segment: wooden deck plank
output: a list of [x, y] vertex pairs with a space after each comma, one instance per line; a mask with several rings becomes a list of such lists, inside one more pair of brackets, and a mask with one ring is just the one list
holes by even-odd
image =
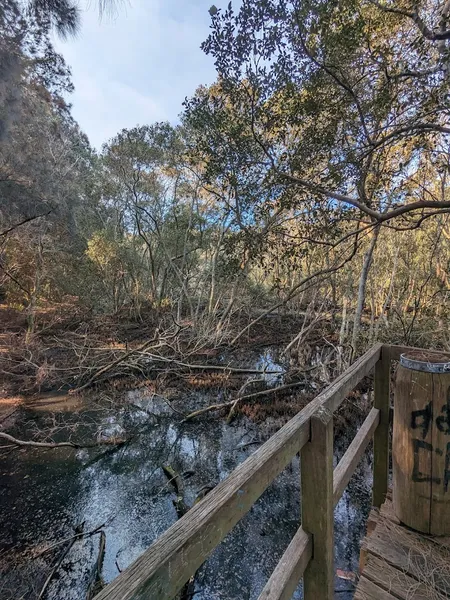
[[384, 520], [380, 520], [371, 536], [367, 538], [364, 544], [369, 554], [374, 555], [419, 581], [431, 578], [436, 589], [450, 596], [450, 557], [449, 552], [428, 539], [401, 526], [392, 527]]
[[397, 598], [403, 600], [429, 600], [431, 596], [429, 586], [411, 577], [402, 571], [388, 564], [379, 558], [369, 554], [364, 569], [364, 577], [379, 587], [392, 594]]
[[359, 581], [357, 589], [354, 596], [354, 600], [398, 600], [397, 598], [379, 587], [367, 579], [363, 575]]
[[446, 600], [450, 598], [450, 551], [448, 545], [448, 538], [431, 537], [412, 530], [400, 524], [393, 511], [392, 501], [389, 495], [380, 510], [373, 509], [370, 514], [367, 534], [362, 545], [360, 564], [361, 577], [355, 595], [355, 600], [384, 600], [390, 598], [401, 600]]

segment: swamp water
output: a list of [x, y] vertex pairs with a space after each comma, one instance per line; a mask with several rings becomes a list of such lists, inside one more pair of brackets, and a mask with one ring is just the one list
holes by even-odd
[[[64, 549], [64, 544], [49, 552], [41, 553], [52, 543], [72, 537], [75, 526], [84, 523], [84, 531], [90, 531], [103, 524], [107, 540], [101, 578], [109, 583], [154, 542], [178, 518], [173, 503], [175, 494], [161, 467], [169, 464], [180, 474], [184, 473], [184, 499], [191, 506], [199, 491], [224, 479], [268, 438], [271, 430], [240, 417], [228, 426], [223, 419], [206, 415], [201, 420], [180, 424], [181, 418], [164, 400], [146, 395], [142, 389], [124, 393], [125, 402], [119, 407], [108, 406], [104, 399], [94, 404], [67, 396], [45, 398], [19, 410], [16, 427], [7, 430], [12, 434], [30, 440], [36, 427], [48, 430], [55, 422], [64, 428], [55, 437], [56, 441], [66, 440], [74, 422], [78, 424], [76, 439], [80, 438], [80, 426], [87, 437], [135, 434], [129, 443], [118, 449], [106, 446], [89, 450], [55, 449], [51, 450], [15, 449], [4, 450], [0, 456], [0, 600], [37, 599], [48, 574]], [[297, 457], [277, 478], [203, 565], [196, 576], [195, 599], [200, 600], [251, 600], [256, 599], [298, 527], [300, 520], [299, 462]], [[370, 505], [371, 457], [367, 452], [335, 510], [335, 547], [336, 569], [352, 572], [357, 570], [360, 546]], [[99, 533], [76, 541], [62, 562], [43, 597], [48, 600], [84, 600], [98, 554]], [[185, 391], [170, 406], [184, 412], [194, 404], [198, 407], [217, 400], [217, 394]], [[335, 436], [335, 465], [348, 446], [360, 424], [356, 422]], [[353, 597], [353, 582], [336, 576], [336, 598], [347, 600]], [[270, 369], [276, 370], [272, 351], [267, 351], [253, 363], [259, 368], [271, 364]], [[301, 586], [294, 597], [301, 599]], [[276, 375], [267, 384], [277, 383]]]

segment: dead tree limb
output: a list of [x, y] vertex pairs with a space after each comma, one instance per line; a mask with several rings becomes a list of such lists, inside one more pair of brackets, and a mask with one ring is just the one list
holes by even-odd
[[102, 529], [100, 532], [99, 546], [97, 558], [90, 580], [86, 596], [86, 600], [92, 600], [101, 590], [105, 585], [103, 580], [101, 574], [105, 552], [106, 536]]
[[182, 422], [187, 422], [198, 416], [214, 410], [219, 410], [223, 408], [235, 407], [237, 403], [259, 397], [270, 395], [270, 394], [301, 386], [304, 382], [302, 381], [283, 385], [240, 397], [239, 397], [228, 402], [213, 405], [200, 409], [189, 414], [184, 418]]
[[34, 556], [34, 558], [37, 558], [59, 546], [67, 542], [71, 542], [84, 537], [90, 537], [101, 531], [110, 521], [110, 519], [93, 529], [87, 532], [81, 531], [67, 538], [65, 538], [54, 543], [49, 546]]
[[198, 364], [192, 363], [187, 363], [177, 360], [153, 354], [146, 352], [142, 353], [156, 361], [158, 361], [170, 364], [175, 364], [181, 367], [192, 370], [213, 371], [224, 371], [228, 373], [247, 374], [276, 375], [281, 375], [285, 374], [284, 371], [276, 370], [261, 370], [249, 368], [235, 368], [230, 366]]
[[245, 390], [252, 384], [262, 380], [260, 379], [250, 379], [242, 385], [238, 392], [235, 400], [231, 407], [226, 420], [226, 423], [229, 424], [233, 418], [235, 413], [235, 409], [238, 403], [241, 399]]
[[112, 438], [95, 442], [88, 443], [62, 442], [57, 443], [55, 442], [40, 442], [20, 440], [4, 432], [0, 432], [0, 439], [4, 439], [19, 447], [25, 447], [44, 448], [51, 449], [63, 447], [68, 447], [76, 449], [87, 448], [93, 448], [105, 445], [124, 445], [129, 440], [114, 438]]
[[128, 359], [131, 356], [139, 352], [142, 352], [152, 344], [159, 341], [160, 335], [158, 330], [157, 330], [154, 337], [143, 344], [137, 348], [129, 351], [112, 362], [96, 371], [86, 383], [81, 386], [70, 391], [69, 393], [75, 394], [89, 387], [102, 375], [111, 370], [116, 366]]
[[42, 600], [50, 583], [58, 569], [59, 569], [63, 561], [74, 544], [77, 538], [75, 536], [68, 544], [66, 548], [62, 551], [58, 559], [48, 575], [40, 592], [37, 600]]
[[0, 233], [0, 237], [6, 236], [7, 234], [21, 226], [29, 222], [42, 217], [48, 216], [53, 210], [54, 209], [51, 209], [46, 212], [41, 214], [28, 217], [17, 223], [11, 226], [7, 229], [1, 232]]
[[[186, 503], [184, 499], [184, 489], [182, 476], [181, 476], [169, 465], [163, 465], [162, 469], [168, 480], [168, 483], [171, 483], [177, 495], [177, 499], [173, 502], [179, 519], [183, 517], [188, 512], [190, 508]], [[193, 597], [194, 590], [196, 571], [185, 584], [177, 597], [178, 600], [189, 600]]]
[[163, 465], [162, 468], [167, 478], [169, 483], [173, 486], [177, 496], [177, 498], [174, 502], [174, 505], [179, 519], [186, 514], [189, 509], [185, 502], [184, 497], [184, 490], [182, 478], [170, 465]]

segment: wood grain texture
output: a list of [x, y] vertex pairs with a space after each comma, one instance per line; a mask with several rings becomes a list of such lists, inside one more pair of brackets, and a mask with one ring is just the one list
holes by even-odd
[[446, 548], [432, 541], [419, 533], [400, 526], [392, 527], [390, 523], [384, 520], [380, 520], [372, 534], [364, 540], [363, 545], [369, 555], [373, 555], [385, 563], [394, 567], [410, 577], [427, 585], [429, 589], [436, 590], [435, 596], [450, 595], [450, 579], [449, 554]]
[[382, 589], [381, 589], [375, 584], [362, 576], [359, 581], [358, 587], [356, 591], [354, 596], [354, 600], [398, 600], [397, 596], [394, 596]]
[[399, 600], [448, 600], [450, 596], [450, 553], [447, 544], [448, 538], [433, 537], [410, 529], [400, 524], [393, 511], [392, 501], [388, 498], [380, 510], [372, 509], [369, 519], [370, 527], [362, 545], [360, 569], [361, 576], [354, 598], [360, 600], [367, 599], [380, 600], [393, 597]]
[[304, 531], [302, 527], [300, 527], [289, 545], [260, 595], [258, 600], [290, 600], [295, 591], [312, 556], [312, 536]]
[[372, 505], [379, 508], [385, 500], [388, 487], [389, 467], [389, 440], [390, 418], [390, 380], [391, 358], [389, 347], [383, 346], [381, 352], [381, 358], [375, 366], [374, 389], [374, 407], [380, 411], [379, 418], [379, 424], [374, 434], [373, 488], [372, 493]]
[[386, 348], [389, 352], [390, 360], [395, 361], [399, 361], [401, 354], [407, 353], [409, 351], [423, 351], [423, 348], [413, 347], [414, 346], [392, 345], [387, 345], [383, 344], [383, 350]]
[[307, 532], [312, 534], [313, 544], [313, 555], [304, 573], [304, 600], [332, 600], [334, 596], [334, 555], [333, 480], [333, 414], [322, 405], [311, 418], [311, 441], [303, 447], [301, 454], [302, 526]]
[[387, 592], [392, 593], [397, 598], [403, 600], [429, 600], [432, 595], [432, 590], [424, 583], [408, 575], [402, 570], [396, 568], [377, 557], [369, 553], [364, 569], [364, 577]]
[[445, 374], [432, 374], [433, 402], [433, 409], [432, 439], [431, 443], [434, 450], [432, 454], [432, 472], [433, 480], [431, 486], [430, 527], [430, 534], [440, 536], [450, 535], [450, 373]]
[[395, 513], [401, 522], [418, 531], [430, 533], [431, 484], [426, 478], [432, 476], [432, 454], [430, 450], [432, 442], [432, 426], [428, 425], [427, 409], [432, 397], [432, 375], [428, 373], [410, 370], [400, 366], [397, 370], [394, 405], [393, 444], [392, 458], [393, 462], [393, 500]]
[[430, 373], [412, 370], [399, 365], [397, 372], [395, 402], [393, 447], [393, 479], [394, 509], [398, 518], [408, 526], [419, 531], [436, 535], [450, 535], [450, 373]]
[[[365, 375], [370, 372], [380, 357], [381, 344], [377, 344], [357, 361], [236, 469], [200, 502], [156, 540], [153, 545], [96, 596], [96, 600], [171, 600], [233, 527], [246, 513], [273, 480], [310, 439], [310, 418], [323, 405], [332, 413]], [[331, 473], [331, 501], [332, 505], [332, 477]], [[332, 460], [332, 448], [329, 454]]]
[[354, 472], [356, 467], [364, 453], [379, 423], [380, 416], [380, 412], [377, 408], [372, 408], [364, 422], [339, 463], [334, 471], [333, 480], [333, 504], [336, 505]]

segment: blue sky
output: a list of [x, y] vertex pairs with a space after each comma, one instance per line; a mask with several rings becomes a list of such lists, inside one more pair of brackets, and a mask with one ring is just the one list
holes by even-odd
[[77, 39], [56, 40], [55, 45], [72, 69], [75, 91], [69, 99], [73, 105], [73, 115], [96, 148], [116, 134], [122, 128], [164, 120], [176, 122], [185, 96], [191, 96], [200, 84], [210, 84], [216, 79], [212, 58], [204, 54], [199, 47], [208, 34], [210, 21], [209, 9], [213, 0], [122, 0], [114, 16], [105, 16], [100, 23], [96, 0], [89, 0], [87, 9], [82, 11], [82, 27]]

